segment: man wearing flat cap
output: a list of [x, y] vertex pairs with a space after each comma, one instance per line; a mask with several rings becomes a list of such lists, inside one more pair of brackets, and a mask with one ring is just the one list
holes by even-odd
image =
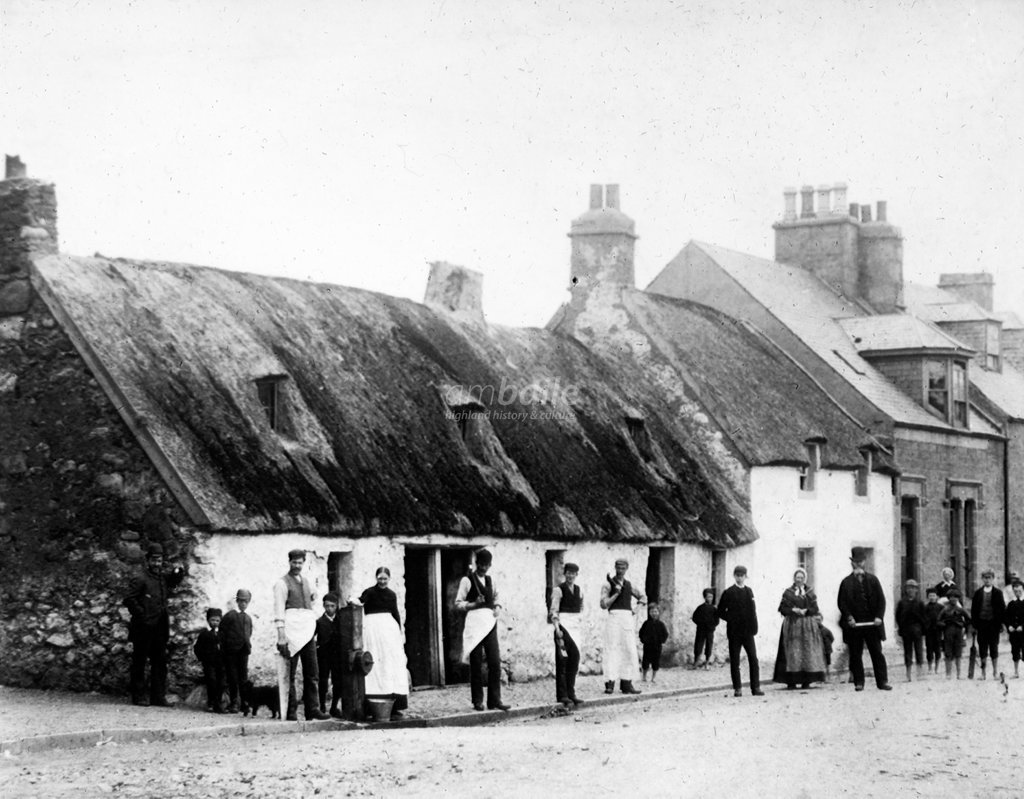
[[[182, 582], [186, 573], [185, 568], [177, 567], [165, 573], [164, 550], [161, 544], [152, 543], [147, 547], [146, 567], [134, 580], [123, 602], [131, 614], [129, 637], [133, 647], [130, 675], [130, 690], [133, 704], [165, 707], [169, 704], [166, 698], [167, 678], [167, 646], [169, 638], [168, 596], [170, 592]], [[145, 672], [147, 660], [150, 666], [149, 700], [145, 695]]]
[[979, 658], [981, 666], [981, 680], [986, 680], [986, 656], [991, 658], [993, 679], [997, 676], [998, 647], [1005, 608], [1004, 596], [1002, 591], [994, 587], [995, 571], [989, 568], [982, 572], [983, 585], [974, 592], [971, 607], [971, 624], [976, 634]]
[[863, 664], [863, 648], [867, 646], [878, 690], [891, 690], [888, 680], [887, 665], [882, 650], [882, 643], [886, 638], [883, 619], [886, 607], [886, 600], [880, 583], [875, 575], [865, 571], [867, 554], [863, 547], [852, 547], [851, 554], [852, 573], [841, 581], [838, 596], [838, 604], [844, 641], [849, 647], [850, 668], [857, 692], [864, 689], [865, 676]]
[[576, 695], [575, 687], [580, 661], [580, 647], [582, 643], [582, 632], [581, 613], [583, 600], [581, 590], [575, 582], [580, 569], [575, 563], [567, 562], [563, 568], [564, 580], [552, 592], [550, 611], [550, 618], [554, 632], [556, 676], [556, 700], [567, 708], [571, 708], [583, 703]]
[[489, 573], [493, 558], [489, 550], [481, 549], [474, 554], [475, 569], [460, 580], [455, 601], [455, 608], [465, 614], [461, 663], [470, 665], [471, 697], [474, 709], [478, 711], [485, 711], [483, 673], [485, 661], [488, 675], [486, 709], [509, 710], [510, 706], [503, 702], [501, 696], [501, 659], [497, 628], [497, 621], [501, 607], [493, 580]]
[[646, 604], [645, 594], [635, 587], [626, 579], [629, 563], [624, 558], [615, 561], [615, 576], [608, 575], [601, 589], [600, 607], [609, 611], [605, 626], [603, 661], [602, 666], [605, 678], [605, 693], [614, 693], [615, 680], [619, 681], [621, 693], [638, 694], [642, 692], [633, 686], [633, 681], [639, 673], [639, 661], [637, 651], [634, 599], [640, 604]]

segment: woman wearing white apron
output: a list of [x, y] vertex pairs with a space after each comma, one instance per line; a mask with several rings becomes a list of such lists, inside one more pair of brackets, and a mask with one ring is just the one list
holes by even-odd
[[551, 620], [554, 630], [556, 673], [556, 700], [569, 709], [583, 703], [576, 695], [575, 684], [580, 662], [580, 649], [583, 642], [581, 621], [582, 595], [579, 586], [574, 584], [580, 568], [575, 564], [566, 562], [563, 568], [565, 580], [553, 590], [551, 605]]
[[600, 605], [609, 611], [606, 621], [603, 660], [603, 669], [605, 677], [605, 693], [613, 694], [615, 681], [619, 680], [621, 693], [638, 694], [642, 692], [631, 684], [639, 673], [639, 665], [633, 603], [635, 597], [640, 605], [646, 602], [645, 595], [624, 578], [630, 564], [624, 558], [615, 561], [615, 576], [608, 575], [602, 587]]
[[392, 717], [399, 716], [408, 706], [409, 687], [406, 657], [396, 594], [389, 588], [390, 570], [382, 566], [376, 572], [376, 585], [365, 590], [360, 597], [364, 610], [363, 631], [363, 648], [374, 656], [374, 665], [365, 680], [366, 698], [394, 699]]

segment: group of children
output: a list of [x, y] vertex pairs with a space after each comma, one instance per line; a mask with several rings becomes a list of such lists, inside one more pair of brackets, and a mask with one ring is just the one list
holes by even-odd
[[[246, 611], [251, 601], [251, 592], [242, 588], [236, 592], [236, 609], [223, 614], [219, 608], [210, 608], [205, 612], [208, 628], [200, 632], [193, 646], [193, 651], [203, 668], [203, 677], [207, 695], [207, 709], [214, 713], [249, 713], [251, 701], [247, 694], [251, 686], [248, 679], [248, 659], [251, 652], [252, 619]], [[321, 712], [325, 712], [327, 690], [329, 683], [332, 690], [331, 715], [340, 719], [341, 713], [338, 707], [340, 696], [342, 651], [340, 634], [336, 624], [339, 601], [337, 594], [329, 591], [323, 598], [324, 613], [317, 621], [317, 653], [319, 677], [319, 699]], [[229, 703], [224, 707], [223, 696], [226, 688]], [[271, 712], [279, 714], [279, 710], [271, 706]]]
[[[898, 634], [902, 637], [907, 681], [911, 680], [913, 667], [916, 660], [917, 676], [921, 677], [923, 662], [922, 641], [929, 673], [938, 673], [940, 660], [945, 658], [945, 677], [951, 678], [955, 668], [956, 679], [962, 678], [962, 655], [973, 623], [976, 634], [984, 623], [981, 618], [972, 619], [972, 615], [962, 606], [963, 597], [959, 589], [952, 587], [941, 596], [941, 585], [926, 589], [926, 602], [919, 599], [919, 583], [911, 578], [905, 582], [903, 597], [897, 605], [895, 613]], [[995, 620], [996, 639], [988, 647], [982, 641], [980, 654], [982, 674], [984, 680], [986, 649], [990, 655], [995, 678], [999, 626], [1005, 625], [1010, 641], [1015, 677], [1019, 677], [1019, 665], [1024, 652], [1024, 587], [1019, 580], [1012, 584], [1013, 598]], [[990, 577], [992, 572], [986, 572], [985, 576]]]

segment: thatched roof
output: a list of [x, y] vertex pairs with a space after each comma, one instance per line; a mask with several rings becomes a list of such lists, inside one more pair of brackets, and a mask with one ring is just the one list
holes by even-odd
[[[161, 463], [180, 499], [213, 529], [247, 531], [301, 530], [346, 535], [442, 533], [575, 539], [701, 541], [727, 546], [753, 539], [745, 498], [712, 466], [701, 461], [690, 430], [666, 410], [638, 367], [615, 370], [571, 338], [550, 332], [467, 325], [420, 304], [367, 291], [176, 264], [53, 256], [36, 262], [34, 282], [140, 438], [148, 441], [154, 462]], [[281, 432], [272, 431], [254, 381], [276, 376], [283, 403]], [[631, 427], [638, 413], [657, 457], [645, 457]], [[463, 423], [456, 414], [482, 408], [491, 418]]]
[[745, 466], [772, 465], [807, 465], [806, 441], [825, 442], [822, 465], [826, 468], [855, 469], [864, 465], [864, 449], [873, 450], [875, 470], [891, 474], [899, 472], [883, 445], [846, 413], [807, 373], [758, 329], [701, 304], [633, 289], [624, 289], [606, 296], [602, 303], [589, 302], [580, 314], [567, 307], [553, 322], [553, 328], [575, 334], [613, 358], [614, 344], [604, 349], [594, 337], [601, 324], [596, 318], [603, 314], [616, 319], [614, 332], [604, 331], [604, 337], [629, 342], [629, 351], [619, 348], [622, 363], [635, 362], [647, 372], [647, 379], [664, 393], [667, 408], [721, 433], [700, 438], [713, 452], [717, 439], [724, 436]]

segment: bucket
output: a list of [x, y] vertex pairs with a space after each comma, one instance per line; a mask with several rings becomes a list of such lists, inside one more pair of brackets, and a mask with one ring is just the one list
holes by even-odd
[[394, 705], [394, 699], [389, 698], [387, 699], [366, 699], [371, 721], [389, 721], [391, 716]]

